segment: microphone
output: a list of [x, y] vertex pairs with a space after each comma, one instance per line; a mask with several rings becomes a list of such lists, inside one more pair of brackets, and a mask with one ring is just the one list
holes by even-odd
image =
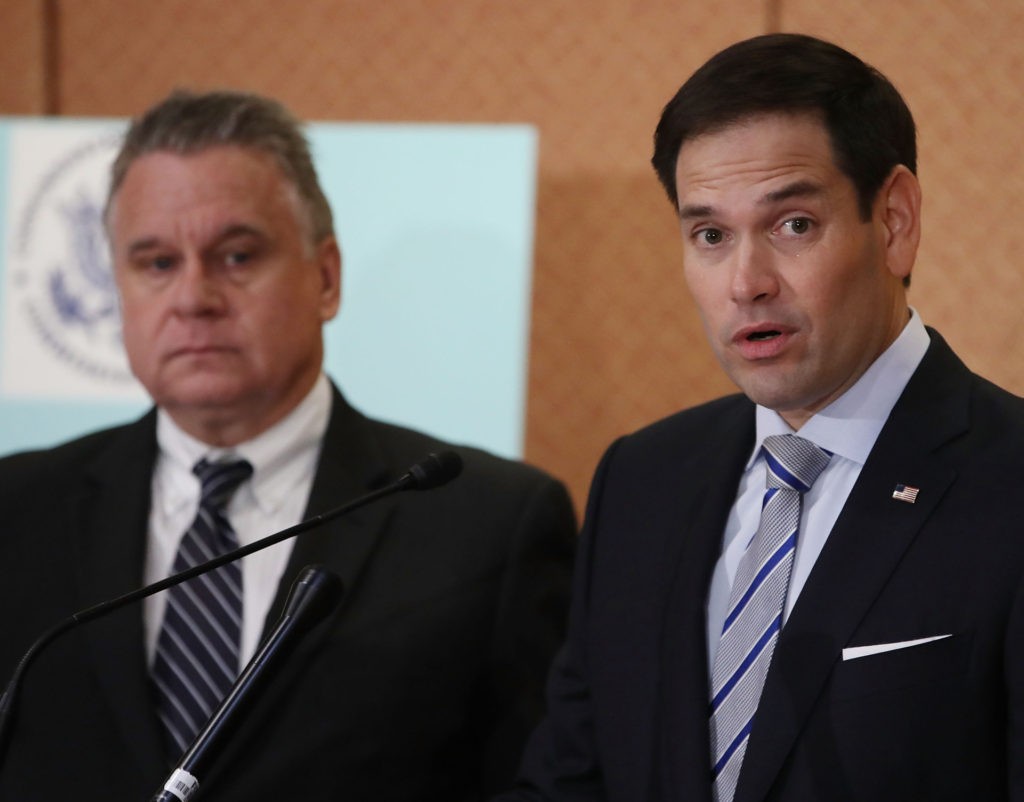
[[412, 466], [403, 479], [411, 476], [411, 481], [415, 483], [415, 489], [424, 490], [440, 486], [455, 478], [461, 472], [462, 464], [461, 457], [453, 451], [445, 451], [438, 453], [432, 453]]
[[323, 619], [337, 606], [343, 591], [341, 579], [321, 566], [311, 565], [304, 568], [292, 586], [283, 612], [273, 631], [243, 671], [225, 698], [167, 778], [161, 789], [150, 802], [180, 802], [197, 797], [201, 781], [222, 746], [233, 733], [259, 691], [282, 663], [302, 636]]
[[0, 764], [5, 754], [8, 738], [13, 725], [18, 690], [26, 670], [42, 649], [66, 631], [144, 598], [304, 532], [383, 497], [408, 490], [423, 490], [439, 487], [457, 477], [462, 469], [462, 458], [452, 450], [430, 454], [413, 465], [395, 481], [349, 502], [191, 568], [115, 598], [107, 600], [73, 614], [44, 633], [31, 645], [18, 664], [0, 700]]

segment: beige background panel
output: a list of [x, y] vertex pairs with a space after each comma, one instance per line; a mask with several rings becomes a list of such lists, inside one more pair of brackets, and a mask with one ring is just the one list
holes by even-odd
[[45, 48], [45, 6], [41, 0], [0, 0], [0, 31], [5, 39], [0, 50], [0, 113], [33, 115], [46, 113]]
[[[0, 112], [133, 116], [174, 87], [238, 87], [277, 96], [303, 118], [329, 120], [530, 122], [540, 129], [540, 165], [526, 457], [566, 479], [581, 506], [595, 461], [612, 438], [674, 410], [732, 390], [712, 359], [682, 281], [680, 244], [674, 215], [649, 166], [651, 136], [661, 108], [688, 74], [715, 51], [738, 39], [778, 28], [825, 34], [888, 73], [907, 96], [921, 127], [921, 174], [926, 193], [925, 240], [911, 299], [977, 370], [1021, 393], [1024, 389], [1024, 352], [1018, 335], [1024, 170], [1017, 166], [1019, 130], [1024, 122], [1020, 88], [1024, 2], [838, 0], [827, 5], [803, 0], [591, 0], [308, 0], [290, 5], [264, 0], [161, 0], [0, 0], [0, 24], [17, 34], [0, 58]], [[56, 46], [45, 50], [46, 32]]]

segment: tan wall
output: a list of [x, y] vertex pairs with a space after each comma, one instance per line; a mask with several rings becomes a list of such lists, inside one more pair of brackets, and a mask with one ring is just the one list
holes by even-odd
[[776, 29], [822, 34], [853, 50], [888, 74], [905, 94], [918, 119], [922, 152], [920, 169], [926, 194], [924, 243], [911, 297], [927, 322], [938, 327], [977, 371], [1024, 394], [1024, 345], [1021, 334], [1024, 168], [1016, 160], [1024, 118], [1024, 4], [1017, 0], [834, 0], [469, 0], [309, 0], [288, 4], [265, 0], [1, 0], [0, 25], [6, 44], [0, 51], [0, 114], [133, 115], [176, 86], [245, 88], [276, 96], [305, 118], [386, 121], [527, 121], [540, 127], [541, 145], [527, 457], [567, 479], [580, 505], [597, 458], [612, 438], [659, 416], [732, 389], [711, 359], [681, 280], [676, 225], [648, 164], [652, 130], [662, 106], [688, 74], [710, 54], [737, 39]]

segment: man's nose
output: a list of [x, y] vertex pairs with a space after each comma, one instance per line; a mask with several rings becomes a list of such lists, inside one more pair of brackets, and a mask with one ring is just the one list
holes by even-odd
[[224, 306], [224, 296], [218, 281], [200, 257], [190, 255], [184, 258], [174, 282], [173, 289], [175, 310], [181, 314], [192, 315], [211, 314], [222, 310]]
[[737, 303], [751, 303], [774, 297], [778, 292], [779, 284], [773, 251], [769, 244], [756, 237], [745, 237], [737, 244], [733, 256], [731, 291], [733, 300]]

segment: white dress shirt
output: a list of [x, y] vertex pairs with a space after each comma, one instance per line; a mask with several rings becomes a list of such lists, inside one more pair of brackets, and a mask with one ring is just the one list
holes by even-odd
[[[231, 449], [212, 448], [183, 432], [163, 410], [158, 410], [157, 435], [159, 451], [153, 475], [144, 582], [150, 584], [169, 575], [182, 537], [197, 514], [201, 485], [191, 470], [203, 456], [212, 461], [234, 456], [248, 460], [254, 468], [253, 476], [238, 488], [227, 508], [227, 515], [243, 546], [299, 522], [307, 505], [323, 437], [331, 413], [331, 387], [322, 373], [310, 393], [288, 416], [254, 439]], [[242, 561], [243, 587], [243, 624], [241, 646], [242, 666], [251, 658], [258, 646], [265, 620], [295, 542], [289, 539], [245, 557]], [[152, 664], [166, 602], [166, 591], [145, 599], [144, 617], [147, 657]]]
[[[846, 501], [886, 420], [927, 350], [930, 340], [919, 315], [911, 309], [911, 317], [899, 336], [847, 391], [809, 419], [799, 430], [799, 434], [835, 455], [804, 498], [796, 550], [783, 616], [786, 620]], [[715, 566], [707, 603], [707, 629], [709, 672], [713, 667], [732, 584], [745, 548], [757, 532], [766, 480], [766, 470], [760, 447], [767, 436], [794, 432], [777, 412], [758, 405], [756, 409], [756, 433], [754, 446], [738, 488], [737, 496], [726, 523], [722, 552]]]

